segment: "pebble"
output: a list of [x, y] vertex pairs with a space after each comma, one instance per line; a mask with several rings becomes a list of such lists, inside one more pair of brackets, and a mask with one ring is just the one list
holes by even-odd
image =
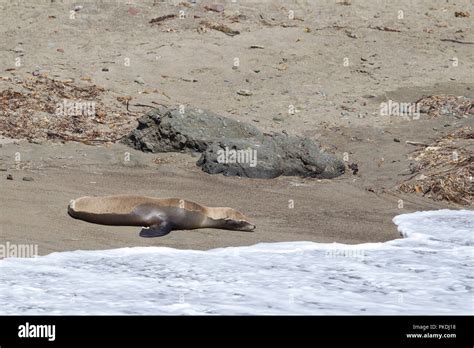
[[8, 174], [6, 178], [8, 180], [13, 180], [13, 176], [10, 174]]
[[221, 4], [211, 4], [205, 7], [208, 10], [216, 12], [223, 12], [224, 10], [224, 6]]
[[140, 10], [136, 8], [130, 7], [127, 12], [132, 15], [137, 15], [140, 11]]
[[244, 96], [250, 96], [254, 94], [249, 90], [245, 89], [241, 89], [237, 91], [237, 94]]
[[22, 180], [25, 181], [34, 181], [34, 178], [29, 176], [26, 176], [25, 178], [24, 176]]
[[144, 85], [145, 83], [142, 77], [138, 76], [134, 81], [136, 83], [141, 84], [139, 85]]

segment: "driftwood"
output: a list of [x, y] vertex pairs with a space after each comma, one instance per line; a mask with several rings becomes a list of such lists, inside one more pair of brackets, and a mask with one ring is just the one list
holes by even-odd
[[452, 42], [462, 44], [474, 44], [474, 42], [464, 41], [462, 41], [454, 39], [441, 39], [440, 41], [448, 42]]
[[429, 144], [413, 141], [407, 141], [409, 140], [405, 141], [406, 144], [418, 146], [425, 146], [425, 147], [429, 146]]

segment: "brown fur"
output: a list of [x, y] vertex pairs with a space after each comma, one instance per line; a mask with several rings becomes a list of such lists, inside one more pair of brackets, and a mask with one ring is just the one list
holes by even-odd
[[194, 211], [202, 213], [213, 219], [222, 219], [229, 218], [237, 220], [246, 220], [246, 217], [241, 213], [231, 208], [223, 207], [205, 207], [194, 202], [177, 198], [168, 198], [160, 199], [146, 196], [124, 195], [111, 196], [95, 197], [87, 196], [79, 198], [73, 201], [74, 205], [73, 210], [78, 212], [81, 211], [97, 214], [105, 214], [109, 213], [120, 214], [127, 214], [132, 212], [135, 207], [141, 204], [151, 203], [157, 206], [166, 207], [175, 207], [184, 209], [190, 211]]
[[170, 198], [160, 199], [146, 196], [124, 195], [97, 197], [86, 196], [71, 201], [68, 208], [68, 212], [72, 217], [94, 223], [109, 225], [147, 226], [160, 226], [169, 225], [171, 229], [217, 228], [249, 231], [255, 228], [243, 214], [231, 208], [223, 207], [205, 207], [194, 202], [176, 198]]

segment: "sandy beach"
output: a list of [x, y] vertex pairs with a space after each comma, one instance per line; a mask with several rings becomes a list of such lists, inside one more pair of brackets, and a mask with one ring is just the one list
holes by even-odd
[[[431, 199], [420, 194], [399, 192], [398, 186], [410, 176], [410, 155], [417, 147], [405, 141], [428, 144], [464, 126], [473, 126], [473, 117], [430, 117], [423, 113], [419, 119], [380, 115], [380, 104], [389, 100], [412, 103], [426, 95], [451, 95], [474, 98], [473, 4], [469, 1], [384, 2], [352, 1], [352, 5], [342, 5], [334, 1], [241, 1], [237, 4], [222, 2], [225, 11], [206, 10], [204, 6], [218, 2], [136, 2], [114, 1], [101, 3], [79, 2], [59, 1], [26, 4], [1, 0], [0, 91], [9, 89], [20, 90], [21, 82], [43, 76], [51, 79], [71, 81], [79, 86], [99, 86], [104, 90], [99, 101], [111, 114], [125, 115], [126, 109], [120, 98], [130, 97], [128, 123], [113, 130], [118, 136], [136, 128], [137, 118], [156, 105], [197, 107], [252, 124], [266, 132], [285, 132], [318, 141], [327, 152], [358, 165], [357, 174], [348, 169], [344, 175], [331, 180], [310, 178], [286, 177], [266, 180], [209, 175], [195, 165], [198, 156], [182, 153], [144, 153], [113, 141], [92, 145], [39, 135], [31, 138], [13, 134], [5, 121], [0, 127], [0, 243], [37, 244], [41, 255], [58, 251], [107, 249], [138, 246], [159, 246], [204, 250], [221, 247], [251, 245], [261, 242], [303, 241], [348, 243], [381, 242], [401, 237], [391, 219], [397, 215], [409, 212], [447, 208], [460, 209], [460, 205]], [[252, 233], [206, 229], [173, 232], [164, 237], [147, 239], [139, 237], [137, 228], [99, 226], [71, 219], [67, 214], [67, 202], [82, 195], [136, 194], [160, 197], [181, 197], [209, 206], [230, 206], [246, 214], [258, 228]], [[240, 33], [232, 36], [204, 25], [203, 21], [222, 23]], [[153, 25], [150, 20], [169, 14], [176, 16]], [[454, 16], [459, 11], [471, 13], [468, 17]], [[243, 96], [236, 91], [249, 90], [251, 95]], [[296, 112], [288, 113], [289, 105], [296, 107]], [[105, 121], [96, 127], [107, 128]]]

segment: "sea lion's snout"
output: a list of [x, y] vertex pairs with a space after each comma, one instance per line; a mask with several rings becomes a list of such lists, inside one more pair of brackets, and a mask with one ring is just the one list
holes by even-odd
[[223, 221], [223, 228], [233, 230], [252, 232], [257, 226], [248, 221], [246, 216], [238, 211], [231, 208], [226, 208], [226, 217]]
[[242, 228], [243, 231], [247, 231], [252, 232], [254, 229], [255, 231], [256, 225], [246, 222], [244, 226]]
[[224, 228], [228, 229], [241, 231], [252, 232], [256, 227], [256, 225], [252, 224], [249, 222], [245, 220], [227, 220], [226, 219]]
[[250, 223], [248, 223], [247, 226], [246, 226], [244, 231], [253, 232], [253, 230], [257, 228], [257, 226]]

